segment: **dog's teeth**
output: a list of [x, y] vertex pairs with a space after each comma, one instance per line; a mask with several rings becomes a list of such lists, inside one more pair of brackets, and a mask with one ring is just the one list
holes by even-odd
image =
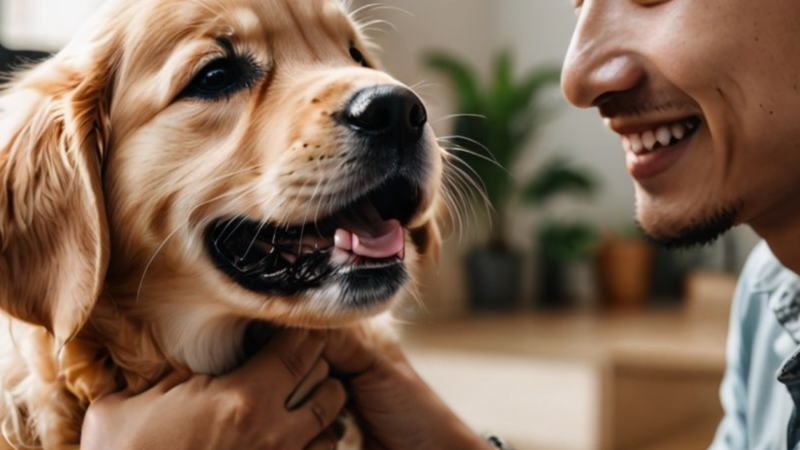
[[330, 238], [314, 235], [304, 236], [304, 237], [301, 243], [305, 248], [307, 246], [316, 249], [331, 247], [334, 245], [332, 239]]
[[291, 264], [297, 263], [296, 262], [298, 258], [295, 254], [287, 252], [282, 252], [281, 254], [284, 259]]
[[332, 253], [331, 258], [331, 262], [337, 265], [343, 266], [348, 264], [352, 260], [354, 255], [347, 251], [343, 250], [339, 248], [335, 248]]
[[254, 245], [257, 248], [262, 251], [266, 253], [270, 253], [274, 251], [275, 247], [271, 244], [266, 242], [260, 241], [256, 241]]

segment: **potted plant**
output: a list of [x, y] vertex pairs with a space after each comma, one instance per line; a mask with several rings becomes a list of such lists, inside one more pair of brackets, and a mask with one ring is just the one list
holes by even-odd
[[636, 311], [645, 308], [651, 294], [654, 258], [655, 250], [652, 244], [638, 231], [619, 234], [610, 234], [604, 237], [599, 247], [596, 265], [602, 300], [607, 308], [618, 311]]
[[[584, 221], [569, 221], [548, 219], [540, 229], [536, 238], [538, 262], [538, 295], [539, 305], [547, 308], [563, 306], [568, 302], [590, 301], [592, 284], [592, 261], [599, 237], [597, 230], [592, 224]], [[540, 169], [523, 190], [522, 199], [528, 206], [544, 210], [557, 198], [564, 195], [578, 196], [588, 198], [595, 194], [599, 185], [596, 177], [590, 170], [576, 166], [565, 157], [554, 157]]]
[[598, 242], [598, 232], [592, 224], [584, 221], [571, 221], [553, 220], [545, 223], [538, 232], [537, 246], [538, 266], [538, 306], [545, 308], [560, 308], [577, 304], [587, 306], [595, 299], [595, 285], [592, 261]]
[[467, 255], [467, 267], [473, 309], [481, 310], [507, 310], [517, 308], [520, 299], [522, 258], [519, 252], [513, 250], [508, 240], [508, 228], [511, 200], [519, 190], [519, 186], [504, 168], [512, 167], [542, 125], [554, 115], [554, 109], [544, 102], [541, 95], [545, 90], [558, 85], [560, 74], [558, 67], [549, 65], [535, 68], [520, 77], [515, 77], [513, 60], [509, 52], [502, 52], [494, 59], [492, 79], [487, 83], [481, 82], [475, 70], [458, 58], [444, 52], [429, 52], [424, 59], [428, 67], [448, 77], [457, 94], [459, 115], [455, 121], [453, 137], [442, 144], [450, 153], [454, 164], [464, 164], [476, 183], [482, 183], [485, 194], [494, 209], [490, 214], [490, 228], [487, 239]]

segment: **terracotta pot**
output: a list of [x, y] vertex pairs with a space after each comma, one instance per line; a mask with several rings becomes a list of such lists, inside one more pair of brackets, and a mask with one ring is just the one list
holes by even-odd
[[642, 238], [634, 237], [612, 237], [606, 239], [600, 247], [597, 258], [597, 265], [598, 281], [605, 306], [615, 310], [639, 310], [645, 306], [649, 298], [652, 278], [654, 254], [654, 250], [650, 244]]

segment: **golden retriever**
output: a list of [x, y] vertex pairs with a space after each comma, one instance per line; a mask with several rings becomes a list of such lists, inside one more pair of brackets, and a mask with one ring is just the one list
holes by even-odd
[[445, 153], [437, 144], [422, 102], [411, 90], [381, 70], [357, 24], [340, 0], [113, 0], [60, 54], [16, 76], [0, 97], [0, 307], [4, 311], [0, 349], [1, 430], [7, 446], [70, 449], [78, 445], [84, 410], [95, 398], [122, 389], [140, 393], [176, 367], [211, 375], [234, 369], [246, 357], [247, 333], [259, 324], [316, 328], [357, 326], [381, 340], [388, 331], [372, 323], [386, 313], [418, 272], [424, 258], [438, 250], [439, 232], [434, 217], [439, 209]]

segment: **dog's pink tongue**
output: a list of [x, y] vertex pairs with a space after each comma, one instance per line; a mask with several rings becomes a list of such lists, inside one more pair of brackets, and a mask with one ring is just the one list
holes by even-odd
[[343, 229], [336, 230], [335, 243], [336, 247], [343, 250], [349, 251], [356, 255], [376, 259], [385, 259], [397, 256], [404, 257], [405, 235], [404, 230], [400, 222], [396, 220], [390, 220], [381, 224], [380, 229], [368, 233], [363, 230], [359, 230], [351, 231]]

